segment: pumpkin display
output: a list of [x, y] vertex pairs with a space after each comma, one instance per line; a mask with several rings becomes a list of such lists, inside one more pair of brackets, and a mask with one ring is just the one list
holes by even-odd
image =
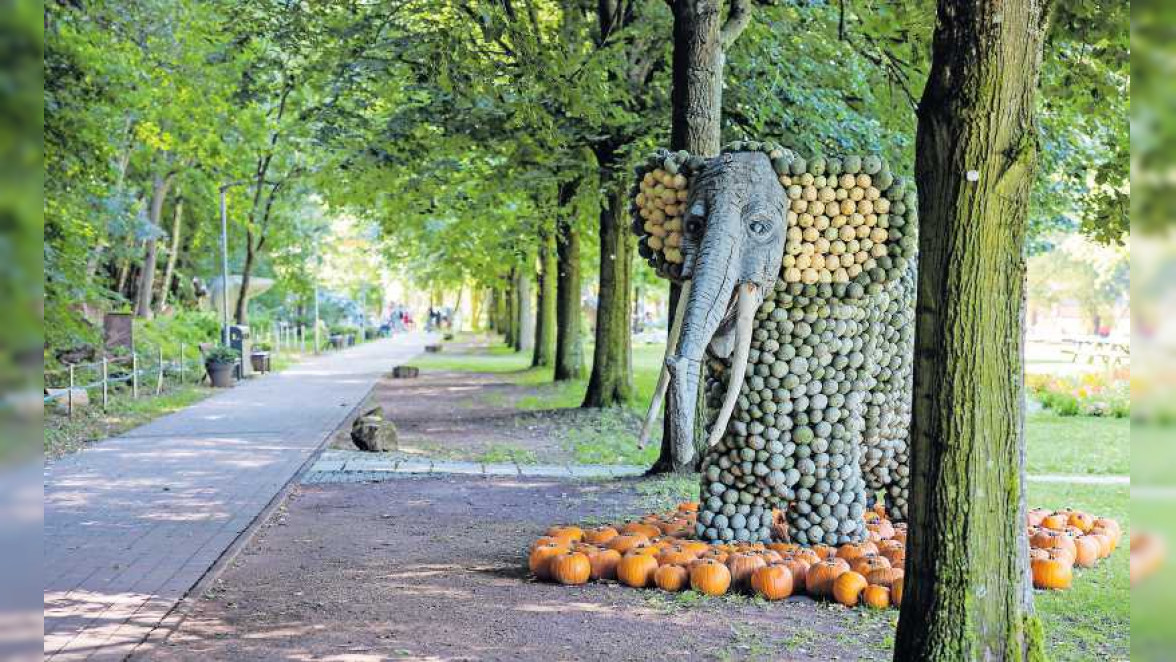
[[759, 568], [766, 566], [764, 559], [756, 554], [748, 553], [737, 553], [728, 557], [726, 563], [732, 578], [732, 586], [738, 590], [742, 590], [748, 588], [752, 573]]
[[677, 507], [677, 512], [696, 513], [698, 510], [700, 504], [696, 501], [692, 502], [686, 502], [680, 503]]
[[832, 596], [839, 603], [848, 607], [852, 607], [858, 604], [862, 592], [868, 585], [866, 578], [860, 574], [851, 570], [842, 573], [837, 576], [832, 585]]
[[777, 563], [758, 568], [752, 572], [750, 584], [754, 593], [768, 600], [781, 600], [790, 596], [793, 589], [793, 578], [787, 566], [781, 563]]
[[1031, 569], [1034, 588], [1042, 589], [1067, 589], [1071, 586], [1073, 574], [1072, 566], [1061, 559], [1038, 559], [1031, 562]]
[[654, 584], [654, 575], [659, 566], [655, 557], [647, 554], [627, 554], [621, 559], [616, 568], [617, 579], [624, 584], [636, 588], [640, 588]]
[[568, 551], [568, 547], [557, 543], [545, 543], [535, 548], [528, 557], [528, 567], [531, 573], [538, 579], [545, 580], [550, 578], [550, 560], [556, 556]]
[[828, 597], [832, 595], [834, 581], [842, 574], [849, 571], [844, 562], [833, 559], [826, 559], [809, 567], [806, 574], [805, 589], [807, 594], [814, 597]]
[[671, 592], [676, 592], [684, 590], [689, 587], [689, 573], [687, 569], [680, 565], [669, 564], [658, 567], [654, 574], [654, 581], [657, 587], [663, 590]]
[[[834, 545], [818, 544], [810, 546], [793, 542], [733, 541], [712, 543], [691, 538], [697, 505], [686, 503], [671, 511], [651, 514], [623, 523], [587, 527], [565, 524], [550, 527], [527, 547], [527, 567], [535, 579], [569, 585], [614, 580], [634, 588], [656, 587], [673, 592], [691, 589], [716, 597], [735, 589], [776, 601], [803, 592], [818, 600], [834, 600], [845, 606], [864, 605], [872, 609], [901, 605], [904, 582], [906, 524], [891, 522], [883, 508], [865, 511], [861, 517], [870, 539]], [[1058, 510], [1031, 509], [1025, 518], [1033, 585], [1041, 590], [1064, 590], [1071, 586], [1077, 574], [1113, 554], [1122, 531], [1117, 521], [1070, 508]], [[1133, 535], [1131, 543], [1131, 577], [1133, 582], [1155, 568], [1163, 554], [1161, 544], [1154, 536]]]
[[615, 550], [611, 549], [603, 549], [597, 552], [588, 553], [587, 556], [591, 567], [590, 578], [594, 580], [609, 580], [616, 579], [617, 566], [622, 558], [621, 554]]
[[548, 562], [550, 577], [559, 583], [566, 585], [578, 585], [587, 583], [591, 574], [591, 565], [586, 555], [579, 552], [570, 551], [553, 556]]
[[731, 585], [731, 574], [726, 565], [713, 559], [701, 559], [691, 564], [689, 570], [691, 587], [695, 590], [706, 595], [715, 596], [723, 595]]
[[864, 589], [861, 594], [861, 599], [862, 603], [871, 608], [880, 609], [884, 609], [891, 606], [891, 589], [886, 586], [871, 584]]

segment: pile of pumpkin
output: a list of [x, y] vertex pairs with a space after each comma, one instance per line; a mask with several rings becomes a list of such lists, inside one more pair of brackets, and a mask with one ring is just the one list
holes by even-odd
[[[528, 569], [538, 580], [576, 586], [591, 581], [615, 581], [634, 588], [655, 588], [675, 592], [691, 589], [713, 597], [732, 592], [750, 593], [771, 601], [801, 594], [851, 607], [861, 604], [877, 609], [900, 605], [903, 596], [906, 524], [891, 522], [880, 509], [865, 513], [868, 540], [856, 544], [803, 546], [787, 542], [710, 544], [692, 538], [698, 503], [682, 503], [676, 511], [648, 515], [622, 525], [585, 528], [572, 525], [553, 526], [530, 546]], [[1074, 564], [1088, 567], [1113, 552], [1121, 534], [1116, 521], [1070, 510], [1053, 512], [1034, 509], [1029, 515], [1034, 585], [1039, 588], [1068, 588]]]
[[1097, 517], [1081, 511], [1070, 509], [1051, 511], [1047, 509], [1031, 509], [1027, 516], [1031, 567], [1034, 586], [1040, 589], [1066, 589], [1071, 586], [1074, 565], [1088, 569], [1110, 555], [1117, 547], [1122, 535], [1121, 528], [1115, 519]]

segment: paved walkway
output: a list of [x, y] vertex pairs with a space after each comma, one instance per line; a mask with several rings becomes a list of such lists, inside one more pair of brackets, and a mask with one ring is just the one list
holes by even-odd
[[571, 464], [563, 465], [504, 463], [489, 463], [441, 460], [395, 453], [377, 454], [355, 451], [330, 449], [323, 452], [312, 467], [302, 478], [303, 483], [375, 482], [409, 474], [443, 474], [569, 478], [613, 478], [643, 475], [646, 467], [633, 465], [593, 465]]
[[372, 343], [312, 359], [278, 374], [262, 377], [46, 466], [44, 480], [44, 649], [46, 660], [121, 659], [140, 643], [164, 618], [276, 496], [326, 438], [366, 395], [380, 374], [417, 353], [427, 339], [420, 333]]

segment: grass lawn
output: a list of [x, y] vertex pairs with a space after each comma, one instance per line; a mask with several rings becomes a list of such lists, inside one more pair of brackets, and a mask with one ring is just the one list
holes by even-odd
[[185, 385], [165, 392], [158, 396], [145, 395], [133, 400], [128, 393], [120, 392], [113, 393], [107, 411], [103, 413], [99, 400], [93, 400], [89, 407], [75, 410], [73, 418], [46, 409], [44, 424], [44, 451], [46, 459], [58, 457], [79, 450], [89, 443], [120, 434], [159, 417], [182, 409], [211, 395], [215, 391], [208, 387], [196, 385]]
[[1030, 414], [1026, 422], [1027, 469], [1030, 474], [1105, 474], [1126, 475], [1131, 473], [1131, 425], [1129, 419], [1080, 416], [1063, 417], [1047, 411]]
[[[1129, 583], [1127, 542], [1131, 511], [1130, 491], [1127, 485], [1090, 485], [1029, 483], [1028, 505], [1051, 508], [1072, 507], [1119, 520], [1125, 530], [1124, 539], [1114, 554], [1094, 568], [1076, 571], [1073, 587], [1065, 592], [1035, 591], [1035, 603], [1044, 625], [1050, 660], [1126, 660], [1130, 654], [1132, 623], [1132, 596]], [[646, 512], [669, 509], [682, 501], [698, 499], [698, 480], [692, 476], [675, 476], [642, 481], [638, 486]], [[1153, 618], [1156, 631], [1169, 620], [1169, 613]]]

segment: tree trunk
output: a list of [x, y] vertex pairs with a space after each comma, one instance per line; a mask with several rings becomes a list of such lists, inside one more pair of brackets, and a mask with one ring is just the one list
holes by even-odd
[[162, 282], [157, 308], [157, 313], [162, 313], [166, 305], [179, 253], [183, 210], [183, 197], [177, 197], [175, 203], [169, 253]]
[[[153, 285], [157, 259], [157, 239], [153, 236], [145, 241], [145, 254], [143, 267], [140, 275], [136, 300], [135, 315], [142, 318], [150, 318], [152, 314], [152, 303]], [[152, 190], [152, 198], [149, 216], [150, 222], [155, 228], [159, 227], [164, 202], [173, 177], [172, 172], [165, 175], [155, 174]]]
[[554, 361], [555, 343], [556, 273], [557, 269], [555, 239], [554, 229], [548, 225], [540, 229], [540, 239], [538, 255], [539, 269], [538, 274], [535, 323], [535, 343], [532, 363], [533, 367], [552, 366]]
[[1047, 20], [1044, 0], [940, 0], [930, 76], [919, 108], [916, 169], [921, 217], [911, 451], [910, 526], [905, 592], [895, 644], [894, 660], [1035, 660], [1043, 657], [1041, 625], [1033, 615], [1025, 530], [1024, 405], [1023, 393], [1024, 235], [1036, 154], [1034, 103]]
[[[673, 3], [674, 29], [671, 148], [706, 157], [718, 155], [721, 145], [722, 85], [724, 79], [725, 51], [735, 41], [746, 25], [750, 15], [750, 5], [744, 0], [735, 0], [725, 23], [721, 21], [721, 0], [700, 0], [693, 2], [681, 1]], [[647, 473], [653, 474], [671, 472], [687, 473], [694, 471], [694, 463], [676, 456], [671, 421], [673, 417], [672, 399], [667, 399], [664, 406], [663, 435], [658, 458]], [[702, 457], [706, 440], [706, 398], [700, 388], [695, 409], [694, 443], [696, 459]], [[669, 313], [668, 320], [672, 320], [678, 303], [680, 288], [672, 283], [669, 288]]]
[[[237, 325], [248, 325], [248, 311], [247, 300], [252, 271], [255, 263], [256, 253], [253, 230], [246, 229], [246, 251], [245, 260], [242, 267], [240, 287], [235, 307], [234, 317]], [[226, 283], [225, 291], [227, 296], [229, 289]]]
[[507, 287], [504, 298], [504, 340], [505, 344], [513, 348], [516, 344], [515, 339], [517, 335], [517, 291], [516, 286], [517, 276], [516, 274], [517, 268], [512, 267], [509, 274]]
[[472, 286], [471, 297], [470, 330], [475, 333], [480, 331], [482, 327], [481, 320], [485, 295], [485, 289], [476, 283]]
[[559, 219], [557, 227], [558, 235], [556, 245], [558, 278], [557, 283], [555, 369], [553, 378], [557, 381], [580, 380], [584, 375], [584, 360], [582, 342], [582, 319], [580, 301], [581, 281], [579, 235], [569, 209], [575, 194], [576, 182], [561, 184], [559, 191]]
[[515, 350], [520, 352], [533, 350], [535, 341], [535, 321], [533, 313], [533, 297], [531, 279], [533, 268], [532, 256], [528, 255], [523, 261], [524, 267], [516, 270], [516, 294], [517, 300], [516, 321]]
[[623, 200], [620, 183], [614, 180], [608, 169], [613, 164], [612, 153], [597, 154], [602, 170], [602, 185], [605, 191], [600, 210], [600, 275], [593, 366], [582, 407], [602, 407], [629, 404], [633, 395], [631, 355], [630, 310], [633, 242], [623, 217]]

